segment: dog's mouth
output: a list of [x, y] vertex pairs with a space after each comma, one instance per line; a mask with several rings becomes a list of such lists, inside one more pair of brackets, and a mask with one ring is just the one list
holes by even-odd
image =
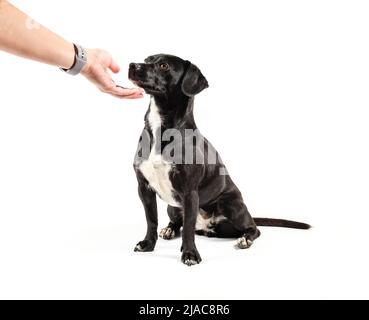
[[129, 78], [130, 81], [136, 86], [142, 88], [142, 85], [140, 81]]
[[134, 85], [138, 87], [146, 90], [147, 85], [145, 85], [144, 81], [141, 80], [136, 78], [136, 77], [131, 75], [130, 73], [128, 79], [134, 84]]
[[138, 79], [138, 76], [135, 71], [136, 70], [134, 70], [130, 68], [128, 73], [128, 77], [130, 81], [131, 81], [136, 85], [137, 85], [142, 82]]
[[149, 81], [141, 79], [145, 76], [142, 71], [143, 70], [138, 70], [135, 68], [131, 68], [130, 66], [128, 73], [128, 77], [131, 82], [136, 86], [141, 88], [144, 89], [146, 93], [156, 95], [164, 94], [163, 90], [161, 90], [156, 87], [151, 83]]
[[136, 86], [145, 90], [146, 93], [151, 94], [162, 94], [165, 93], [158, 89], [142, 80], [138, 79], [130, 74], [129, 75], [129, 80]]
[[158, 89], [150, 85], [148, 85], [138, 81], [132, 81], [135, 85], [143, 89], [144, 89], [147, 94], [156, 95], [162, 95], [166, 93], [161, 90], [158, 90]]
[[141, 77], [135, 70], [129, 69], [128, 77], [131, 82], [135, 85], [141, 88], [145, 89], [145, 88], [147, 85], [144, 80], [141, 79]]

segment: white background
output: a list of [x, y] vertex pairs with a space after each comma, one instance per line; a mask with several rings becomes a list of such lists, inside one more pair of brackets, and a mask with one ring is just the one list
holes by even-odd
[[[118, 100], [101, 93], [81, 77], [71, 78], [54, 68], [0, 53], [0, 298], [104, 298], [121, 299], [232, 298], [236, 299], [277, 298], [369, 298], [368, 254], [369, 200], [368, 102], [369, 66], [369, 9], [367, 1], [163, 1], [71, 1], [12, 1], [45, 25], [68, 39], [89, 47], [100, 47], [110, 51], [122, 67], [122, 72], [114, 78], [122, 85], [129, 85], [126, 71], [130, 61], [140, 62], [148, 55], [162, 52], [174, 54], [190, 60], [199, 66], [209, 81], [211, 87], [197, 97], [195, 115], [199, 127], [219, 151], [253, 215], [294, 219], [310, 223], [315, 227], [310, 231], [262, 228], [262, 235], [250, 250], [237, 251], [232, 247], [235, 241], [197, 238], [197, 246], [204, 261], [191, 269], [180, 263], [180, 238], [168, 243], [160, 239], [154, 253], [138, 254], [133, 252], [134, 245], [143, 238], [145, 231], [144, 213], [136, 191], [137, 186], [132, 163], [149, 98], [133, 101]], [[160, 202], [160, 228], [168, 222], [164, 204]]]

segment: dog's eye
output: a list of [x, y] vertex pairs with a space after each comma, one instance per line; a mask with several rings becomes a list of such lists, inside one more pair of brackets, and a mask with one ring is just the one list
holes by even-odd
[[169, 69], [169, 65], [166, 63], [161, 63], [160, 65], [160, 69], [164, 71], [170, 70]]

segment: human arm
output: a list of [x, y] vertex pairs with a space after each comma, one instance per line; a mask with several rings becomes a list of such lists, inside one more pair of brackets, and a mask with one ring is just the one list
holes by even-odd
[[[43, 26], [36, 23], [32, 20], [24, 13], [5, 0], [0, 0], [0, 49], [18, 56], [63, 68], [68, 69], [73, 65], [74, 61], [75, 53], [73, 44]], [[117, 86], [113, 80], [108, 70], [117, 73], [121, 70], [109, 53], [100, 49], [87, 49], [87, 63], [80, 73], [93, 83], [102, 91], [110, 94], [119, 98], [137, 98], [142, 97], [142, 90], [137, 88], [127, 89]]]

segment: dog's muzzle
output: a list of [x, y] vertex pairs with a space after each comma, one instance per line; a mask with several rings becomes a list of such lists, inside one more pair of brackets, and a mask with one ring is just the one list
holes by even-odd
[[136, 63], [130, 63], [129, 68], [129, 72], [128, 76], [130, 80], [142, 80], [142, 77], [144, 73], [143, 70], [142, 64]]

